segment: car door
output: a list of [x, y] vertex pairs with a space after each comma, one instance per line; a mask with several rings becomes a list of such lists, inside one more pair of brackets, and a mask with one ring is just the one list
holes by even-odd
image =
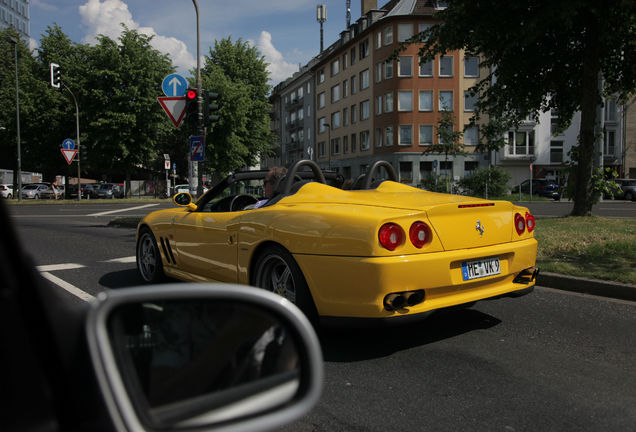
[[178, 266], [185, 271], [193, 275], [209, 280], [224, 282], [237, 282], [238, 275], [237, 266], [237, 242], [238, 224], [236, 220], [237, 213], [227, 212], [216, 212], [196, 211], [189, 212], [182, 216], [177, 216], [173, 221], [173, 232], [175, 245], [179, 259]]

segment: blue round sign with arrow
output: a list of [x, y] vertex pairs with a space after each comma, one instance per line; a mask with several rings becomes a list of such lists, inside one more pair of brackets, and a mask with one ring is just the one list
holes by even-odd
[[178, 74], [170, 74], [163, 79], [162, 86], [162, 90], [167, 97], [180, 97], [184, 96], [188, 87], [187, 82], [185, 78]]
[[75, 148], [75, 144], [73, 140], [68, 138], [64, 140], [62, 144], [62, 148], [66, 150], [72, 150]]

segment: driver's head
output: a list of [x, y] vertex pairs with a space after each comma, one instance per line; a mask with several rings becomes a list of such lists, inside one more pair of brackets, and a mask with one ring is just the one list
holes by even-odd
[[266, 174], [264, 181], [264, 194], [265, 198], [270, 198], [274, 192], [274, 188], [278, 180], [286, 174], [287, 170], [285, 167], [275, 166]]

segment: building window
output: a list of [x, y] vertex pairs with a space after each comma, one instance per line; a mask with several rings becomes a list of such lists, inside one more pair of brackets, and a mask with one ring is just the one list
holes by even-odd
[[353, 124], [357, 122], [357, 105], [352, 105], [351, 108], [351, 123]]
[[311, 106], [309, 105], [307, 105], [306, 110], [306, 114], [308, 118], [311, 117]]
[[338, 74], [340, 70], [340, 66], [339, 59], [337, 59], [331, 63], [331, 75], [332, 77]]
[[404, 42], [413, 36], [413, 24], [411, 23], [404, 23], [402, 24], [398, 24], [398, 42]]
[[469, 112], [471, 112], [475, 111], [476, 104], [478, 100], [478, 98], [476, 94], [474, 94], [470, 91], [465, 91], [464, 94], [464, 111]]
[[304, 91], [303, 87], [299, 87], [297, 91], [298, 93], [298, 99], [303, 98], [304, 92]]
[[440, 161], [440, 177], [445, 178], [447, 179], [452, 178], [453, 170], [453, 161]]
[[392, 147], [394, 139], [393, 138], [393, 127], [388, 125], [385, 129], [385, 136], [384, 145], [387, 147]]
[[422, 146], [429, 146], [433, 144], [433, 126], [431, 125], [420, 125], [419, 128], [419, 145]]
[[346, 53], [344, 53], [342, 57], [342, 69], [345, 70], [347, 69], [348, 58], [348, 54]]
[[412, 183], [413, 179], [412, 170], [413, 172], [412, 167], [413, 163], [410, 161], [400, 161], [399, 164], [399, 178], [400, 182], [407, 183]]
[[380, 31], [376, 33], [376, 41], [375, 48], [378, 49], [382, 47], [382, 31], [381, 33]]
[[420, 161], [420, 178], [423, 180], [427, 179], [432, 177], [433, 168], [433, 164], [432, 161]]
[[423, 32], [429, 29], [433, 26], [433, 24], [427, 23], [420, 23], [418, 26], [418, 32]]
[[419, 93], [419, 111], [433, 111], [433, 90], [420, 90]]
[[349, 122], [349, 109], [347, 108], [343, 108], [342, 116], [343, 120], [343, 126], [348, 126]]
[[559, 119], [558, 110], [554, 109], [551, 109], [550, 114], [551, 115], [550, 120], [551, 135], [555, 136], [560, 133]]
[[325, 73], [324, 68], [322, 69], [320, 69], [318, 73], [318, 81], [319, 83], [323, 83], [325, 80]]
[[476, 126], [473, 126], [465, 128], [463, 136], [464, 138], [464, 144], [467, 146], [474, 146], [478, 145], [478, 127]]
[[321, 117], [320, 119], [319, 117], [319, 133], [324, 133], [326, 130], [325, 121], [325, 117]]
[[438, 110], [441, 111], [453, 111], [453, 91], [439, 91], [439, 105]]
[[451, 56], [441, 56], [439, 62], [439, 76], [442, 77], [452, 77], [453, 75], [453, 57]]
[[332, 129], [336, 129], [341, 127], [341, 115], [340, 111], [338, 111], [331, 114], [331, 127]]
[[412, 56], [399, 56], [398, 67], [398, 76], [401, 77], [411, 77], [412, 75]]
[[534, 155], [534, 146], [535, 136], [534, 131], [515, 131], [517, 132], [510, 131], [508, 134], [508, 153], [515, 156]]
[[419, 76], [422, 77], [433, 77], [433, 60], [430, 60], [426, 62], [420, 62], [419, 67]]
[[551, 141], [550, 144], [550, 163], [559, 163], [559, 164], [563, 162], [563, 146], [564, 142], [562, 141]]
[[370, 83], [370, 73], [368, 68], [360, 73], [360, 85], [361, 89], [365, 89], [369, 87]]
[[381, 115], [382, 113], [383, 106], [382, 101], [382, 97], [381, 95], [376, 97], [376, 102], [375, 107], [376, 105], [376, 112], [375, 110], [376, 115]]
[[604, 155], [611, 156], [615, 156], [616, 144], [616, 130], [606, 130], [604, 133]]
[[355, 75], [351, 77], [351, 93], [352, 95], [357, 93], [357, 75], [356, 77]]
[[375, 83], [380, 82], [382, 81], [382, 77], [383, 63], [381, 62], [376, 64], [375, 79]]
[[398, 111], [412, 111], [413, 107], [412, 98], [412, 91], [408, 90], [410, 91], [398, 91]]
[[336, 138], [332, 139], [332, 147], [331, 145], [333, 155], [337, 155], [340, 154], [341, 149], [340, 148], [340, 138]]
[[464, 57], [464, 77], [474, 78], [479, 77], [479, 57]]
[[325, 107], [326, 99], [326, 97], [325, 92], [321, 92], [318, 96], [318, 108], [320, 109]]
[[384, 102], [385, 102], [384, 108], [384, 112], [387, 113], [393, 112], [393, 93], [391, 92], [385, 94]]
[[465, 161], [464, 164], [464, 176], [467, 177], [471, 176], [477, 169], [479, 164], [477, 161]]
[[339, 101], [340, 99], [340, 86], [339, 84], [334, 86], [331, 89], [331, 103], [334, 103]]
[[355, 134], [351, 134], [351, 152], [354, 153], [357, 151], [357, 135]]
[[349, 80], [345, 80], [342, 84], [343, 88], [343, 97], [345, 98], [349, 96]]
[[350, 56], [351, 60], [351, 65], [354, 65], [356, 61], [356, 50], [354, 46], [353, 48], [351, 48]]
[[365, 40], [359, 44], [359, 55], [361, 60], [365, 58], [369, 55], [369, 40], [367, 39]]
[[325, 143], [326, 142], [322, 141], [318, 143], [318, 149], [319, 157], [325, 157]]
[[311, 85], [308, 81], [307, 86], [307, 95], [311, 94]]
[[303, 120], [304, 118], [304, 109], [302, 108], [301, 107], [298, 111], [298, 118], [299, 120]]
[[385, 67], [385, 71], [384, 78], [387, 79], [392, 78], [393, 76], [393, 62], [391, 61], [384, 63]]
[[381, 148], [383, 144], [383, 132], [382, 128], [376, 128], [375, 133], [375, 145], [377, 148]]
[[369, 131], [364, 131], [360, 132], [360, 149], [361, 151], [368, 150], [370, 147], [370, 142]]
[[343, 149], [343, 153], [345, 153], [345, 154], [349, 152], [349, 146], [348, 135], [346, 135], [342, 137]]
[[371, 101], [367, 100], [360, 103], [360, 119], [363, 120], [367, 120], [370, 116], [370, 102]]
[[616, 101], [613, 99], [606, 99], [605, 102], [604, 110], [605, 114], [605, 121], [608, 122], [615, 122], [617, 119], [617, 112]]
[[393, 43], [393, 29], [392, 25], [390, 25], [384, 28], [384, 45], [389, 45]]
[[412, 125], [400, 125], [399, 128], [399, 140], [398, 145], [403, 146], [412, 146], [413, 142], [412, 135], [413, 135], [412, 130]]

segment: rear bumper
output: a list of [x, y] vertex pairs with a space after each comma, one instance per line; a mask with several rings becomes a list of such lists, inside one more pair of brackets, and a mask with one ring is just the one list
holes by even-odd
[[[515, 278], [525, 270], [535, 266], [537, 243], [535, 238], [487, 247], [434, 253], [375, 258], [361, 257], [343, 257], [308, 255], [294, 255], [305, 276], [320, 316], [326, 319], [339, 317], [393, 319], [410, 315], [426, 314], [434, 310], [531, 290], [535, 283]], [[468, 281], [463, 280], [461, 266], [462, 261], [499, 256], [502, 274]], [[414, 306], [391, 311], [385, 308], [384, 299], [389, 293], [424, 290], [425, 294], [424, 301]]]

